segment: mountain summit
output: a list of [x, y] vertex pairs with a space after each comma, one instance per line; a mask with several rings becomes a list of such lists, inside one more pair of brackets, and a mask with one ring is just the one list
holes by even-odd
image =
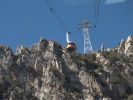
[[5, 46], [0, 46], [0, 100], [133, 100], [133, 36], [129, 36], [127, 40], [123, 41], [119, 44], [117, 48], [112, 49], [109, 51], [104, 50], [102, 51], [86, 54], [79, 54], [75, 52], [69, 52], [63, 47], [59, 44], [53, 41], [44, 41], [44, 39], [40, 39], [39, 43], [34, 45], [29, 48], [22, 46], [18, 47], [15, 54], [12, 51], [9, 47]]

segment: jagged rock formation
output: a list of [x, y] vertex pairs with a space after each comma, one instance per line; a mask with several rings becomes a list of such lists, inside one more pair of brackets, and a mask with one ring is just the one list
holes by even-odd
[[[39, 43], [34, 45], [30, 49], [22, 46], [18, 47], [15, 55], [9, 47], [4, 46], [0, 46], [0, 100], [128, 100], [133, 100], [133, 59], [132, 61], [133, 55], [133, 41], [132, 37], [125, 42], [125, 49], [120, 49], [118, 50], [124, 53], [119, 53], [115, 50], [110, 51], [106, 51], [84, 55], [73, 52], [66, 52], [64, 48], [60, 45], [52, 41], [44, 41], [42, 38]], [[124, 56], [129, 55], [131, 56]]]
[[128, 36], [127, 40], [125, 41], [122, 40], [119, 46], [118, 51], [119, 52], [123, 53], [128, 56], [133, 55], [133, 36]]

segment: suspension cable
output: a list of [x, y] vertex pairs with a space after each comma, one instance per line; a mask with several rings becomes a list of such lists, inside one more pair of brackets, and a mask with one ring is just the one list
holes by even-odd
[[100, 0], [96, 0], [95, 5], [95, 11], [94, 16], [94, 20], [93, 24], [94, 22], [94, 27], [96, 27], [98, 20], [100, 9], [100, 2], [101, 4]]
[[57, 13], [57, 11], [56, 11], [48, 0], [42, 0], [45, 2], [49, 9], [52, 14], [53, 12], [53, 16], [54, 15], [56, 19], [66, 32], [68, 32], [68, 30], [66, 26], [61, 19]]

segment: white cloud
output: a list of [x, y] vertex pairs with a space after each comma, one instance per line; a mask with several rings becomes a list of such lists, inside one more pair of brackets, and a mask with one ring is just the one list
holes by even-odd
[[106, 4], [113, 4], [122, 3], [126, 2], [126, 0], [106, 0], [105, 3]]

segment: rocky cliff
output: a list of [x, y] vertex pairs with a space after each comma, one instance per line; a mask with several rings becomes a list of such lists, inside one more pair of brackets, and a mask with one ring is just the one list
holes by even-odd
[[36, 44], [29, 48], [21, 46], [17, 48], [15, 55], [10, 48], [6, 46], [0, 46], [0, 100], [133, 100], [133, 36], [130, 36], [126, 41], [122, 41], [118, 47], [109, 51], [105, 51], [97, 52], [85, 55], [74, 52], [67, 52], [64, 47], [57, 43], [53, 41], [45, 41], [41, 39], [38, 44]]

